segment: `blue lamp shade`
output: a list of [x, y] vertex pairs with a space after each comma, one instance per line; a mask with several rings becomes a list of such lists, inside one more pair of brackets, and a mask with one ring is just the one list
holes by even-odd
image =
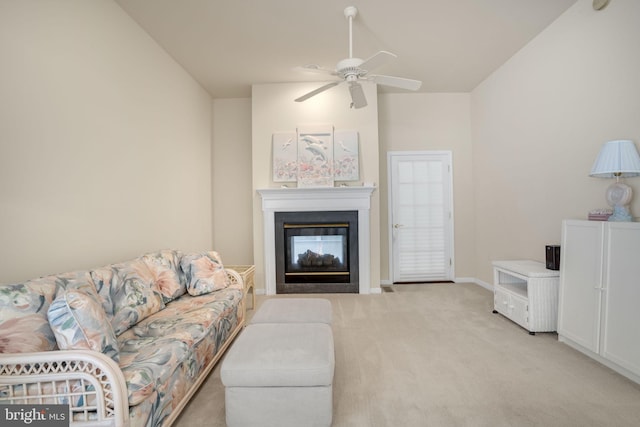
[[604, 178], [611, 178], [640, 176], [640, 156], [633, 141], [627, 140], [613, 140], [605, 143], [602, 148], [590, 172], [590, 176]]

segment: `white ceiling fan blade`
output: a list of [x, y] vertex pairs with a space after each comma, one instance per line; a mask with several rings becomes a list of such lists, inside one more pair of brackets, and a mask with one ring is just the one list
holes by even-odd
[[327, 68], [321, 67], [315, 64], [309, 64], [307, 65], [295, 67], [296, 72], [297, 71], [318, 74], [337, 75], [336, 71]]
[[380, 51], [368, 58], [361, 64], [359, 68], [369, 71], [373, 70], [384, 64], [390, 60], [398, 56], [388, 51]]
[[341, 81], [337, 81], [335, 82], [331, 82], [300, 97], [295, 99], [295, 102], [302, 102], [318, 94], [338, 85], [338, 84], [342, 83]]
[[367, 103], [362, 86], [356, 82], [349, 82], [349, 90], [351, 95], [352, 101], [351, 108], [361, 108], [367, 106]]
[[422, 86], [422, 82], [418, 80], [408, 79], [399, 77], [379, 75], [373, 75], [367, 78], [377, 84], [394, 87], [413, 91], [417, 90]]

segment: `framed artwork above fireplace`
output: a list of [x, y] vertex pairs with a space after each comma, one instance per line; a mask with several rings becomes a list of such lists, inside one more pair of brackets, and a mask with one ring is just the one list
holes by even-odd
[[297, 182], [297, 136], [295, 132], [277, 132], [272, 135], [272, 145], [273, 161], [272, 165], [273, 171], [273, 182]]
[[333, 187], [336, 181], [342, 182], [359, 181], [359, 149], [358, 132], [354, 130], [336, 130], [330, 125], [312, 125], [310, 126], [299, 126], [295, 132], [275, 132], [272, 136], [272, 176], [273, 182], [296, 182], [298, 187], [302, 188], [325, 187]]
[[298, 187], [333, 187], [334, 183], [333, 164], [333, 126], [318, 126], [309, 128], [298, 128], [298, 154], [297, 179]]

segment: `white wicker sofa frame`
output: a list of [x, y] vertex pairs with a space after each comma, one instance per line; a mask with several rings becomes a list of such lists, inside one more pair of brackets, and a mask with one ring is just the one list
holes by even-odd
[[[98, 352], [87, 350], [66, 350], [16, 354], [0, 354], [0, 378], [3, 386], [10, 386], [10, 390], [29, 388], [36, 391], [25, 398], [21, 392], [0, 398], [0, 402], [11, 404], [44, 404], [63, 401], [74, 402], [80, 396], [67, 392], [52, 392], [48, 390], [61, 388], [56, 386], [60, 384], [69, 391], [71, 384], [77, 381], [91, 385], [82, 397], [84, 401], [93, 401], [96, 405], [88, 406], [70, 406], [71, 425], [112, 426], [116, 427], [129, 425], [129, 409], [126, 386], [123, 374], [118, 365], [110, 358]], [[74, 418], [85, 420], [72, 421]]]
[[[97, 426], [123, 427], [136, 426], [170, 426], [177, 418], [236, 336], [245, 325], [245, 291], [242, 277], [232, 269], [224, 269], [223, 273], [229, 285], [217, 295], [213, 292], [200, 296], [193, 296], [187, 293], [166, 304], [166, 311], [181, 313], [193, 302], [200, 314], [205, 313], [212, 326], [204, 332], [207, 336], [200, 341], [210, 341], [196, 350], [198, 344], [177, 342], [177, 346], [196, 353], [178, 368], [178, 380], [171, 382], [173, 377], [166, 379], [168, 392], [162, 395], [158, 392], [142, 399], [138, 411], [131, 403], [132, 380], [124, 373], [122, 365], [108, 355], [94, 349], [71, 349], [18, 353], [0, 353], [0, 404], [69, 404], [70, 427]], [[135, 327], [146, 330], [167, 320], [168, 313], [157, 322], [153, 315], [137, 323]], [[130, 340], [140, 345], [135, 339], [123, 340], [135, 332], [127, 331], [118, 336], [118, 343], [125, 347]], [[170, 330], [161, 330], [159, 335], [165, 340], [171, 339]], [[181, 326], [175, 324], [186, 315], [178, 314], [178, 320], [172, 320], [171, 331]], [[188, 388], [175, 394], [176, 383]], [[0, 332], [0, 352], [5, 347], [1, 341], [8, 339]], [[157, 416], [137, 416], [155, 411]], [[216, 298], [224, 300], [223, 305], [217, 304]], [[187, 370], [189, 378], [185, 377]]]

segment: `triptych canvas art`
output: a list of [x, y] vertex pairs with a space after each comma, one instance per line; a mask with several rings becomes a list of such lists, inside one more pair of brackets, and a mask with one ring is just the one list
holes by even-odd
[[273, 169], [273, 182], [297, 182], [299, 187], [319, 187], [334, 186], [334, 181], [359, 181], [359, 153], [358, 132], [349, 130], [334, 130], [333, 126], [303, 126], [298, 128], [296, 132], [275, 132], [272, 137]]

